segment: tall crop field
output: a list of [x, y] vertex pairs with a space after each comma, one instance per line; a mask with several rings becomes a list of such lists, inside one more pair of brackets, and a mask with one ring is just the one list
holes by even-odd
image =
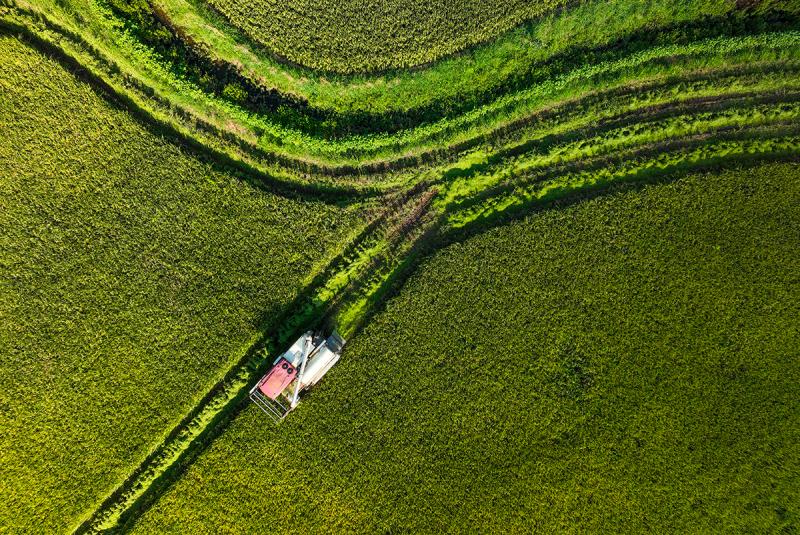
[[[0, 11], [0, 532], [297, 532], [776, 532], [798, 530], [797, 340], [800, 117], [800, 3], [795, 0], [495, 0], [342, 0], [3, 0]], [[342, 360], [277, 428], [247, 403], [247, 391], [296, 336], [310, 327], [351, 337]]]
[[259, 335], [362, 222], [356, 208], [281, 197], [256, 188], [224, 168], [201, 159], [151, 131], [47, 57], [14, 38], [2, 36], [0, 46], [0, 260], [0, 532], [63, 532], [73, 527], [140, 462]]
[[277, 3], [260, 0], [235, 1], [227, 0], [209, 0], [210, 4], [234, 24], [244, 30], [248, 36], [289, 61], [319, 70], [346, 73], [408, 67], [431, 61], [494, 37], [530, 18], [564, 4], [566, 0], [504, 0], [488, 3], [475, 0], [394, 0], [375, 2], [360, 0], [316, 0], [305, 2]]
[[759, 167], [694, 175], [551, 210], [453, 244], [434, 254], [348, 345], [342, 360], [281, 427], [273, 428], [255, 407], [248, 408], [134, 527], [135, 533], [288, 531], [410, 532], [789, 532], [798, 525], [800, 437], [798, 348], [800, 213], [800, 170], [796, 164], [772, 164]]

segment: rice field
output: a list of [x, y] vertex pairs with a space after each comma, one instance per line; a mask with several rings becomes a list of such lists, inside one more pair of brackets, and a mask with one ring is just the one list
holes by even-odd
[[797, 524], [798, 478], [797, 348], [798, 272], [800, 170], [793, 163], [690, 176], [638, 190], [624, 191], [562, 209], [546, 211], [449, 245], [424, 261], [407, 283], [347, 346], [341, 363], [286, 422], [275, 429], [254, 405], [244, 411], [227, 431], [133, 527], [133, 533], [252, 531], [268, 526], [277, 530], [372, 532], [553, 531], [761, 532], [786, 530]]
[[[0, 351], [0, 532], [140, 533], [285, 531], [410, 532], [534, 531], [789, 532], [797, 529], [797, 317], [797, 158], [800, 151], [800, 4], [791, 0], [611, 0], [503, 2], [389, 0], [376, 5], [357, 0], [274, 3], [257, 0], [9, 0], [0, 7]], [[275, 426], [248, 403], [247, 391], [299, 334], [313, 328], [347, 337], [343, 358], [282, 424]]]
[[1, 475], [0, 525], [5, 532], [60, 531], [73, 526], [140, 461], [248, 348], [350, 234], [364, 222], [356, 208], [285, 198], [257, 189], [233, 174], [148, 131], [124, 110], [107, 101], [52, 60], [13, 37], [0, 37], [1, 123], [5, 125], [0, 150], [0, 226], [2, 233], [0, 312], [0, 379]]
[[320, 71], [349, 73], [412, 67], [435, 60], [496, 37], [527, 20], [561, 7], [565, 0], [504, 0], [490, 4], [471, 0], [447, 1], [393, 0], [378, 3], [355, 0], [336, 2], [325, 0], [280, 4], [259, 0], [236, 2], [225, 0], [209, 0], [209, 4], [235, 26], [241, 29], [251, 38], [278, 56], [292, 62]]

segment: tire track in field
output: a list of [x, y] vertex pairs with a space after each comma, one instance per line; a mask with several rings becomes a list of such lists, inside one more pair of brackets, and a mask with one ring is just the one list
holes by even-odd
[[243, 406], [248, 389], [261, 375], [284, 346], [310, 327], [321, 323], [343, 298], [357, 286], [354, 282], [377, 268], [371, 256], [375, 252], [392, 248], [394, 240], [391, 235], [410, 210], [414, 210], [427, 185], [421, 184], [409, 190], [385, 199], [384, 208], [365, 228], [301, 293], [278, 319], [263, 327], [261, 336], [242, 357], [201, 399], [199, 403], [173, 428], [166, 440], [144, 459], [120, 485], [115, 489], [72, 531], [77, 534], [95, 533], [118, 528], [155, 499], [180, 473], [213, 438], [218, 435]]
[[[448, 204], [463, 206], [473, 205], [500, 192], [537, 180], [542, 180], [560, 173], [585, 169], [599, 169], [623, 159], [638, 158], [664, 150], [673, 150], [682, 144], [695, 140], [699, 143], [713, 135], [722, 140], [741, 135], [744, 129], [753, 130], [754, 126], [791, 125], [796, 123], [800, 111], [797, 107], [800, 97], [799, 92], [787, 92], [718, 100], [707, 102], [698, 102], [697, 109], [675, 108], [677, 115], [665, 115], [661, 109], [651, 113], [637, 114], [622, 121], [613, 120], [591, 129], [540, 138], [528, 148], [536, 150], [533, 157], [525, 159], [515, 165], [504, 165], [506, 159], [480, 166], [470, 171], [491, 174], [494, 170], [499, 177], [491, 183], [483, 182], [479, 191], [473, 191], [466, 197], [456, 198]], [[636, 142], [635, 127], [652, 127], [638, 137], [654, 136], [672, 124], [658, 122], [664, 119], [695, 119], [698, 112], [717, 112], [731, 109], [744, 113], [751, 109], [752, 120], [735, 120], [727, 121], [709, 116], [706, 122], [719, 122], [717, 126], [699, 128], [692, 122], [695, 133], [688, 132], [663, 136], [661, 140]], [[572, 151], [556, 157], [556, 162], [548, 164], [548, 159], [553, 160], [553, 153], [557, 151], [563, 153], [572, 147]], [[773, 113], [771, 117], [757, 117], [765, 111]], [[761, 103], [771, 104], [775, 107], [759, 108]], [[602, 135], [617, 132], [616, 136], [609, 137]], [[461, 176], [457, 174], [451, 182], [459, 180]], [[461, 180], [468, 184], [469, 178]], [[628, 126], [634, 131], [628, 132]]]
[[[376, 307], [413, 269], [420, 257], [442, 245], [449, 233], [446, 216], [513, 194], [517, 188], [534, 188], [541, 182], [594, 169], [605, 169], [617, 161], [646, 159], [654, 154], [703, 146], [715, 140], [745, 140], [759, 135], [759, 129], [722, 128], [685, 138], [623, 150], [615, 156], [600, 157], [563, 165], [552, 165], [487, 189], [459, 204], [436, 206], [441, 191], [435, 188], [454, 179], [467, 179], [492, 166], [499, 168], [518, 155], [613, 130], [629, 124], [645, 124], [682, 113], [734, 109], [743, 105], [797, 100], [797, 93], [736, 90], [660, 103], [608, 114], [589, 124], [556, 134], [523, 139], [519, 136], [531, 134], [527, 127], [547, 128], [547, 120], [556, 124], [617, 98], [622, 109], [627, 98], [637, 96], [646, 89], [668, 91], [681, 83], [763, 73], [781, 67], [791, 76], [800, 69], [800, 64], [781, 62], [689, 73], [678, 77], [646, 81], [637, 80], [609, 90], [592, 92], [573, 99], [540, 106], [522, 118], [495, 126], [488, 134], [414, 156], [352, 168], [351, 173], [379, 174], [425, 163], [442, 163], [479, 145], [502, 140], [504, 145], [483, 162], [465, 168], [434, 169], [440, 178], [423, 177], [409, 191], [380, 192], [368, 184], [369, 176], [359, 177], [360, 185], [347, 187], [331, 182], [313, 182], [288, 175], [267, 177], [267, 182], [285, 194], [322, 197], [333, 200], [342, 194], [361, 199], [383, 193], [388, 206], [298, 297], [279, 321], [264, 327], [262, 337], [174, 428], [166, 440], [139, 465], [76, 529], [76, 533], [94, 532], [130, 522], [162, 493], [224, 428], [241, 408], [248, 387], [287, 341], [309, 326], [325, 321], [344, 321], [356, 331]], [[152, 112], [128, 91], [130, 87], [107, 81], [102, 74], [102, 66], [92, 65], [83, 75], [149, 123], [183, 140], [199, 153], [212, 152], [214, 158], [245, 171], [250, 176], [264, 176], [264, 171], [241, 159], [234, 158], [211, 138], [218, 133], [210, 123], [195, 122], [193, 127], [212, 136], [197, 139], [195, 130], [187, 130]], [[80, 68], [79, 55], [44, 38], [26, 26], [0, 19], [0, 24], [14, 32], [22, 32], [73, 67]], [[721, 155], [671, 168], [667, 172], [769, 157], [769, 148], [761, 154]], [[506, 214], [526, 213], [554, 200], [531, 200], [494, 208], [491, 216], [500, 221]], [[595, 186], [589, 183], [566, 192], [560, 200], [583, 196]], [[460, 230], [484, 228], [488, 216], [470, 218]], [[653, 176], [641, 170], [620, 176], [635, 179]], [[762, 130], [763, 136], [791, 132], [776, 127]], [[247, 148], [238, 137], [228, 136], [225, 141]], [[775, 149], [773, 157], [786, 157], [791, 151]], [[141, 84], [137, 87], [146, 96], [153, 91]], [[177, 112], [183, 120], [198, 119]], [[162, 101], [168, 108], [173, 104], [164, 97]], [[58, 28], [51, 24], [49, 30], [58, 34]], [[128, 80], [137, 89], [136, 80]], [[80, 39], [78, 34], [65, 37]]]

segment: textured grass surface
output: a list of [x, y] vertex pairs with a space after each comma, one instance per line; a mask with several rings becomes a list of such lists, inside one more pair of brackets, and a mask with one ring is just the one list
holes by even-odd
[[[101, 77], [112, 79], [121, 92], [130, 92], [133, 78], [143, 87], [136, 103], [166, 122], [179, 122], [189, 134], [212, 146], [222, 143], [220, 136], [246, 143], [244, 158], [271, 174], [285, 175], [285, 167], [303, 170], [305, 162], [324, 167], [388, 161], [468, 139], [480, 139], [498, 126], [531, 113], [532, 109], [589, 91], [648, 78], [767, 62], [788, 62], [797, 57], [796, 33], [790, 32], [763, 34], [764, 30], [792, 27], [790, 16], [778, 24], [765, 22], [746, 24], [732, 15], [733, 3], [689, 1], [668, 5], [650, 0], [617, 0], [611, 5], [594, 2], [547, 20], [469, 57], [379, 80], [360, 78], [336, 85], [310, 74], [290, 73], [289, 77], [299, 83], [292, 91], [283, 84], [277, 90], [309, 98], [309, 104], [327, 120], [307, 114], [306, 108], [279, 105], [276, 110], [261, 113], [246, 109], [224, 94], [206, 93], [200, 76], [184, 76], [186, 68], [141, 45], [134, 29], [122, 29], [117, 16], [93, 0], [65, 0], [62, 7], [47, 0], [31, 1], [35, 9], [80, 34], [108, 60], [118, 65], [99, 68]], [[280, 66], [262, 66], [261, 71], [246, 74], [272, 88], [269, 72], [282, 72]], [[236, 51], [228, 41], [226, 61], [239, 66]], [[194, 42], [196, 34], [213, 33], [213, 29], [202, 26], [185, 39]], [[705, 15], [723, 17], [713, 23], [696, 23]], [[623, 47], [605, 48], [623, 36], [629, 40]], [[371, 135], [345, 135], [366, 125]], [[85, 51], [73, 50], [81, 62], [86, 62]], [[193, 119], [202, 119], [208, 127], [198, 128]], [[649, 31], [674, 25], [678, 25], [667, 32]], [[250, 56], [242, 51], [242, 61], [250, 65]], [[162, 98], [157, 101], [148, 97], [154, 91]], [[58, 46], [73, 47], [62, 39]], [[633, 12], [640, 13], [635, 17], [620, 16]], [[336, 140], [330, 138], [330, 132], [338, 132]], [[241, 150], [227, 146], [229, 153]], [[80, 13], [81, 24], [72, 13]], [[277, 166], [271, 157], [281, 158]]]
[[[226, 430], [229, 416], [256, 365], [234, 365], [259, 333], [362, 222], [356, 210], [302, 199], [304, 194], [419, 187], [408, 199], [401, 190], [379, 200], [390, 212], [324, 280], [293, 319], [263, 332], [271, 336], [312, 321], [317, 304], [346, 293], [330, 320], [355, 329], [401, 269], [414, 263], [414, 238], [392, 241], [392, 232], [450, 238], [553, 203], [693, 169], [798, 154], [798, 2], [587, 0], [514, 29], [487, 43], [422, 67], [363, 75], [317, 71], [273, 57], [263, 44], [301, 53], [300, 63], [346, 72], [423, 62], [499, 34], [502, 24], [561, 3], [390, 0], [371, 10], [364, 2], [240, 3], [250, 21], [237, 20], [248, 38], [199, 0], [11, 0], [17, 7], [0, 7], [4, 27], [28, 31], [65, 64], [79, 65], [155, 127], [148, 131], [41, 55], [8, 38], [0, 39], [0, 347], [0, 429], [0, 529], [64, 531], [90, 516], [104, 526], [139, 515], [167, 481], [175, 484], [136, 526], [149, 532], [286, 530], [339, 531], [559, 531], [577, 525], [587, 531], [753, 531], [797, 527], [797, 371], [790, 356], [797, 344], [798, 167], [777, 164], [739, 173], [704, 175], [544, 213], [438, 252], [348, 347], [345, 359], [277, 431], [250, 407]], [[268, 194], [212, 161], [242, 159], [257, 181], [299, 193], [292, 200]], [[218, 396], [197, 404], [226, 370], [232, 379]], [[207, 154], [199, 158], [161, 136], [182, 136]], [[97, 505], [134, 472], [123, 493]], [[181, 433], [161, 441], [187, 413]], [[157, 463], [139, 464], [158, 445]], [[224, 11], [228, 0], [208, 0]]]
[[355, 210], [277, 197], [258, 190], [150, 132], [49, 59], [11, 37], [0, 37], [0, 124], [4, 124], [0, 152], [0, 412], [0, 529], [64, 531], [119, 483], [247, 348], [264, 322], [275, 316], [361, 221]]
[[[569, 9], [557, 12], [516, 29], [486, 44], [419, 69], [407, 69], [368, 75], [333, 75], [280, 63], [203, 6], [202, 0], [156, 0], [155, 4], [182, 33], [195, 42], [204, 44], [210, 57], [241, 65], [245, 73], [280, 92], [305, 99], [316, 108], [344, 113], [352, 112], [385, 113], [428, 107], [438, 102], [455, 102], [497, 90], [511, 79], [522, 77], [535, 65], [575, 47], [594, 48], [612, 43], [624, 35], [692, 21], [705, 16], [722, 16], [735, 11], [735, 4], [726, 1], [684, 0], [678, 3], [666, 3], [655, 0], [587, 0]], [[774, 6], [774, 2], [764, 2], [763, 6]]]
[[314, 69], [347, 73], [380, 69], [408, 67], [434, 60], [474, 44], [493, 38], [523, 21], [565, 2], [561, 0], [501, 0], [490, 3], [473, 0], [386, 0], [379, 2], [360, 0], [309, 0], [285, 3], [260, 0], [233, 1], [229, 0], [208, 0], [211, 4], [252, 38], [282, 57]]
[[274, 429], [257, 409], [250, 407], [136, 526], [135, 532], [284, 530], [423, 531], [489, 531], [728, 532], [792, 530], [798, 528], [800, 416], [796, 404], [800, 374], [796, 365], [799, 307], [800, 168], [785, 164], [712, 174], [691, 175], [675, 182], [600, 198], [557, 211], [547, 211], [448, 247], [430, 258], [364, 331], [350, 341], [342, 361], [284, 424]]

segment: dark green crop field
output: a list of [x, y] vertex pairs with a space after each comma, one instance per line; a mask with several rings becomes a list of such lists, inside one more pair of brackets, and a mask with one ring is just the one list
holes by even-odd
[[502, 0], [488, 3], [475, 0], [384, 0], [379, 2], [360, 0], [307, 0], [299, 2], [208, 0], [210, 4], [241, 30], [276, 54], [293, 62], [317, 69], [344, 73], [409, 67], [428, 62], [492, 38], [528, 19], [564, 4], [566, 0]]
[[12, 37], [0, 37], [0, 124], [4, 124], [0, 150], [0, 387], [0, 531], [60, 531], [76, 522], [142, 459], [248, 347], [261, 326], [281, 311], [329, 254], [361, 223], [356, 212], [316, 202], [300, 202], [261, 192], [144, 129], [128, 113], [108, 103], [56, 63]]
[[402, 289], [347, 347], [342, 362], [283, 425], [275, 429], [255, 407], [248, 408], [133, 529], [136, 533], [277, 531], [432, 532], [779, 532], [797, 527], [800, 498], [800, 372], [796, 363], [800, 306], [800, 169], [795, 165], [769, 165], [752, 169], [692, 175], [670, 183], [619, 193], [558, 210], [549, 210], [444, 248], [423, 264]]

